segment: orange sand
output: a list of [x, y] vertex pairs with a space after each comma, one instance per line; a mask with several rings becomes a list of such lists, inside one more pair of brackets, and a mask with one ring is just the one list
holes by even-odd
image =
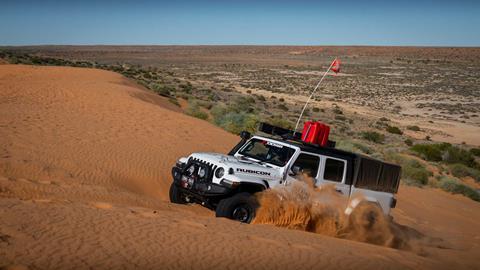
[[478, 258], [480, 247], [480, 204], [463, 197], [451, 195], [438, 190], [401, 187], [398, 205], [393, 214], [396, 222], [406, 231], [428, 241], [413, 252], [266, 225], [246, 225], [214, 217], [213, 213], [197, 205], [180, 206], [167, 203], [171, 167], [177, 158], [193, 151], [210, 151], [225, 152], [237, 142], [238, 138], [208, 123], [182, 114], [166, 100], [139, 88], [119, 74], [101, 70], [59, 67], [39, 67], [15, 65], [0, 65], [0, 267], [22, 269], [184, 269], [419, 269], [480, 269]]

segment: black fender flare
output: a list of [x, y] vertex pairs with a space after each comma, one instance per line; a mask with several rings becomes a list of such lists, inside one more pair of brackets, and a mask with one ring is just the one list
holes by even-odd
[[268, 184], [253, 183], [247, 182], [241, 182], [236, 189], [235, 188], [236, 193], [246, 192], [252, 194], [259, 192], [261, 192], [267, 189], [268, 189]]

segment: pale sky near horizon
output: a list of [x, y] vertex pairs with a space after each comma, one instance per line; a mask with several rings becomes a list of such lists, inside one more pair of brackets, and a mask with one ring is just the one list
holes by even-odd
[[415, 46], [480, 46], [480, 1], [435, 1], [429, 0], [407, 1], [282, 1], [251, 1], [144, 1], [122, 0], [97, 1], [13, 0], [0, 0], [0, 45], [40, 45], [44, 44], [75, 45], [99, 44], [138, 45], [195, 45], [199, 44], [212, 45], [370, 45]]

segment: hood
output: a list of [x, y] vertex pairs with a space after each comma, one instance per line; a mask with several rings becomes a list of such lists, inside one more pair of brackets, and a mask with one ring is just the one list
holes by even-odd
[[198, 159], [214, 165], [222, 167], [228, 172], [232, 172], [236, 177], [249, 178], [259, 178], [267, 180], [274, 179], [278, 179], [282, 177], [279, 169], [270, 166], [266, 164], [262, 164], [246, 159], [239, 159], [233, 156], [223, 154], [213, 153], [194, 153], [190, 155], [190, 157]]

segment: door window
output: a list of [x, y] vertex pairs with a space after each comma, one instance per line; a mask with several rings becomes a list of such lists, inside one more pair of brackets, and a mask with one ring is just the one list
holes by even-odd
[[338, 182], [342, 182], [343, 178], [345, 163], [344, 161], [330, 158], [326, 158], [325, 165], [324, 174], [323, 179], [325, 180]]
[[301, 173], [305, 174], [310, 177], [316, 177], [318, 171], [320, 160], [321, 159], [317, 156], [301, 153], [295, 162], [292, 167], [296, 166], [299, 167]]

